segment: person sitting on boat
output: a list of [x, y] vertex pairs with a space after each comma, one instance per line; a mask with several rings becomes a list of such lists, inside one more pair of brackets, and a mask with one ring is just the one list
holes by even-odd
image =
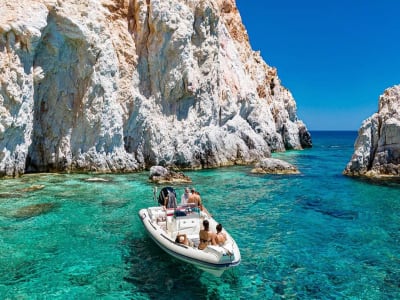
[[223, 232], [222, 231], [222, 226], [223, 225], [219, 224], [216, 226], [216, 230], [217, 232], [214, 236], [214, 243], [217, 245], [222, 246], [226, 242], [227, 238], [225, 233]]
[[186, 187], [184, 191], [184, 195], [183, 193], [181, 197], [181, 203], [179, 204], [183, 205], [186, 205], [188, 202], [188, 200], [191, 194], [190, 195], [190, 191], [188, 187]]
[[213, 243], [213, 240], [215, 240], [214, 235], [215, 234], [211, 232], [209, 228], [209, 224], [208, 220], [204, 220], [203, 223], [203, 228], [205, 229], [200, 230], [199, 235], [200, 239], [200, 243], [199, 244], [198, 249], [202, 250], [206, 248], [209, 245]]
[[178, 234], [175, 241], [176, 243], [183, 244], [187, 246], [191, 246], [192, 242], [188, 239], [186, 234]]

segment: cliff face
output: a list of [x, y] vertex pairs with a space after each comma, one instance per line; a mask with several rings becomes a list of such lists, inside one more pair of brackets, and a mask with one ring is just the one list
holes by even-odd
[[165, 0], [71, 0], [67, 2], [55, 0], [28, 0], [21, 3], [8, 1], [0, 4], [0, 174], [12, 176], [37, 171], [86, 171], [117, 172], [132, 171], [155, 165], [186, 168], [203, 168], [253, 162], [270, 155], [270, 151], [281, 151], [311, 146], [311, 138], [304, 124], [297, 119], [295, 102], [290, 92], [281, 85], [275, 68], [268, 66], [257, 52], [252, 51], [234, 0]]
[[383, 177], [388, 176], [400, 176], [400, 84], [389, 89], [385, 90], [384, 94], [380, 96], [378, 113], [376, 113], [364, 121], [358, 133], [358, 137], [355, 143], [355, 151], [350, 161], [344, 171], [344, 174], [352, 176]]

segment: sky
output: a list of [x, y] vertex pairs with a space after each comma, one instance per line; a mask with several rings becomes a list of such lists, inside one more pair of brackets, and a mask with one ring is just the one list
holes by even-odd
[[260, 52], [267, 64], [277, 68], [279, 77], [283, 85], [291, 91], [297, 104], [298, 118], [303, 120], [309, 130], [358, 130], [362, 122], [378, 110], [379, 96], [388, 88], [400, 83], [400, 0], [273, 0], [236, 0], [237, 5], [253, 49]]

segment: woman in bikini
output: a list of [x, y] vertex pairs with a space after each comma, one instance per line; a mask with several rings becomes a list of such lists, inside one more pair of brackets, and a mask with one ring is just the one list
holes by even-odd
[[199, 235], [200, 239], [200, 243], [199, 244], [198, 249], [202, 250], [204, 249], [213, 242], [214, 238], [214, 233], [212, 233], [209, 229], [209, 224], [208, 220], [204, 220], [203, 223], [203, 225], [204, 229], [200, 230]]

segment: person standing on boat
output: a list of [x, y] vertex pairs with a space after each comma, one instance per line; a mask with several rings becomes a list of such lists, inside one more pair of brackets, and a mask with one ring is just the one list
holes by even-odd
[[188, 200], [190, 196], [191, 195], [188, 187], [186, 187], [184, 191], [184, 195], [183, 193], [181, 197], [181, 203], [179, 204], [183, 205], [186, 205], [188, 202]]
[[168, 192], [167, 198], [166, 196], [165, 199], [164, 206], [167, 208], [176, 208], [177, 206], [177, 204], [175, 194], [169, 191]]
[[191, 189], [188, 200], [187, 204], [188, 203], [196, 203], [196, 195], [195, 191], [196, 192], [194, 188], [191, 188]]
[[189, 197], [187, 202], [188, 204], [192, 203], [199, 207], [200, 207], [201, 211], [203, 208], [201, 198], [199, 193], [193, 188], [191, 189], [191, 193]]

